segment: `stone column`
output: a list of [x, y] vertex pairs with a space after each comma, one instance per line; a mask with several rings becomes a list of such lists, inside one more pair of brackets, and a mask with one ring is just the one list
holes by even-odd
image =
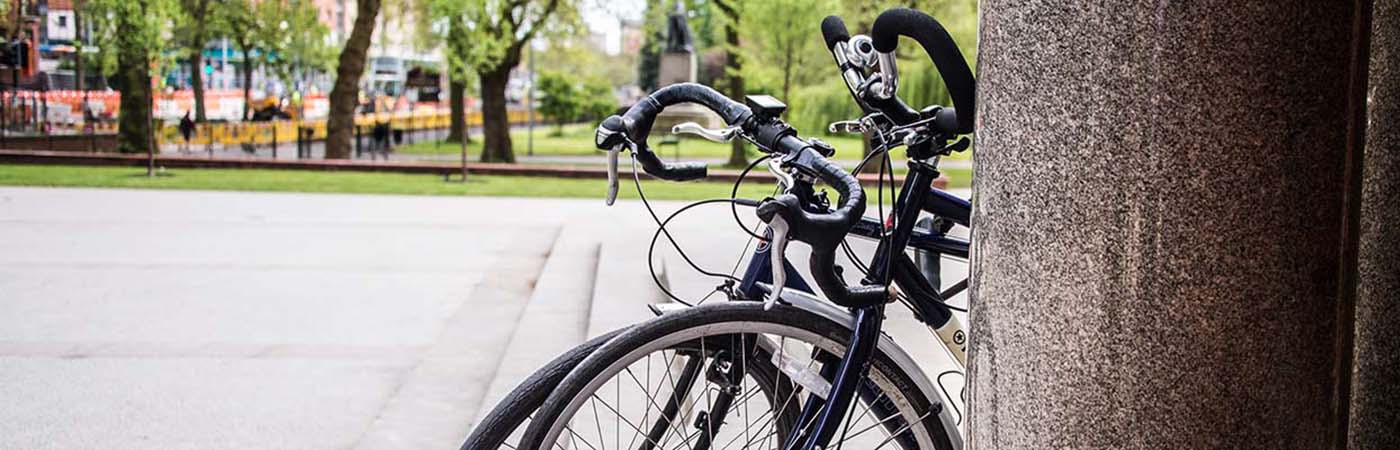
[[979, 58], [979, 116], [974, 187], [969, 440], [973, 449], [1158, 448], [1324, 449], [1341, 439], [1335, 399], [1339, 357], [1339, 327], [1346, 176], [1348, 138], [1349, 84], [1354, 6], [1350, 1], [1291, 2], [1216, 0], [1189, 2], [1079, 2], [983, 0]]
[[1355, 329], [1355, 367], [1352, 386], [1350, 448], [1356, 450], [1400, 449], [1400, 0], [1376, 0], [1373, 6], [1368, 134], [1363, 171], [1361, 230], [1359, 248], [1359, 266]]

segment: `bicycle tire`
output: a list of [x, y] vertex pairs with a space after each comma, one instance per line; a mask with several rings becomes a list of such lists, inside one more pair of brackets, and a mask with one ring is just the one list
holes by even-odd
[[[644, 323], [635, 325], [589, 355], [560, 384], [539, 409], [520, 442], [526, 448], [542, 448], [559, 438], [569, 423], [559, 424], [562, 415], [568, 414], [567, 422], [580, 408], [581, 403], [590, 397], [597, 398], [596, 392], [585, 392], [607, 381], [597, 378], [620, 372], [619, 366], [626, 367], [638, 353], [650, 354], [647, 349], [675, 339], [692, 339], [686, 334], [711, 332], [728, 335], [769, 331], [741, 327], [760, 326], [805, 331], [823, 340], [824, 351], [840, 355], [852, 336], [849, 329], [814, 313], [799, 308], [778, 304], [768, 311], [758, 302], [719, 302], [671, 312]], [[878, 409], [881, 403], [889, 404], [905, 415], [895, 419], [916, 418], [915, 425], [902, 429], [910, 431], [892, 431], [888, 441], [897, 438], [900, 445], [906, 448], [954, 449], [949, 432], [937, 418], [942, 410], [941, 402], [934, 402], [924, 396], [911, 377], [898, 369], [892, 358], [878, 350], [871, 361], [871, 378], [891, 397], [882, 403], [878, 397], [867, 409]]]
[[622, 328], [593, 338], [573, 348], [550, 361], [523, 381], [497, 403], [490, 412], [478, 422], [469, 436], [461, 446], [461, 450], [482, 450], [518, 447], [506, 443], [510, 438], [547, 398], [554, 388], [583, 360], [603, 345], [626, 329]]

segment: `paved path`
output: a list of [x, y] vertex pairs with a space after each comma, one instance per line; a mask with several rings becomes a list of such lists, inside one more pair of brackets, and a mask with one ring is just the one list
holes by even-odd
[[[643, 305], [661, 299], [646, 277], [645, 239], [652, 231], [647, 214], [636, 202], [605, 209], [599, 200], [422, 197], [75, 189], [0, 188], [0, 319], [0, 448], [439, 448], [457, 446], [480, 414], [533, 367], [587, 337], [648, 316]], [[728, 271], [744, 243], [723, 207], [677, 222], [673, 231], [701, 264]], [[681, 295], [701, 296], [712, 283], [681, 270], [673, 252], [657, 261]], [[927, 331], [907, 326], [890, 328], [897, 338], [908, 333], [927, 349]]]

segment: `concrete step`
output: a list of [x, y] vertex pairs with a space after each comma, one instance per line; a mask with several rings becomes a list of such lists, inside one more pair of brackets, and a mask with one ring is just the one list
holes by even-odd
[[555, 243], [519, 321], [488, 387], [473, 424], [491, 410], [499, 401], [522, 381], [552, 359], [584, 341], [589, 329], [589, 318], [598, 271], [601, 243], [598, 235], [584, 227], [566, 226]]
[[516, 330], [512, 330], [526, 308], [525, 300], [536, 286], [559, 231], [554, 229], [545, 232], [520, 232], [510, 244], [511, 252], [495, 261], [480, 282], [469, 292], [462, 294], [472, 302], [458, 307], [418, 362], [405, 376], [374, 420], [361, 436], [355, 447], [361, 449], [432, 448], [456, 448], [465, 438], [465, 426], [474, 421], [499, 361], [508, 357], [507, 346]]
[[607, 236], [600, 249], [600, 255], [594, 288], [592, 306], [588, 316], [587, 336], [590, 338], [649, 319], [654, 316], [646, 305], [662, 301], [665, 297], [651, 278], [647, 262], [647, 241], [629, 233], [614, 233]]

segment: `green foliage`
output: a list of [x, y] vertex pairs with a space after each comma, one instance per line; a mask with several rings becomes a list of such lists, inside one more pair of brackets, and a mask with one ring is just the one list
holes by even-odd
[[619, 107], [611, 86], [606, 82], [595, 79], [590, 79], [585, 81], [581, 87], [580, 92], [582, 105], [580, 111], [582, 119], [599, 121], [613, 114]]
[[87, 0], [83, 5], [85, 19], [93, 26], [92, 39], [102, 51], [92, 61], [92, 69], [106, 76], [114, 75], [118, 70], [117, 55], [124, 51], [146, 55], [146, 59], [154, 62], [171, 37], [174, 20], [179, 10], [179, 4], [174, 0]]
[[542, 72], [549, 71], [570, 74], [574, 77], [589, 80], [603, 80], [610, 84], [618, 86], [632, 84], [635, 75], [632, 70], [636, 55], [623, 53], [616, 55], [608, 55], [590, 43], [582, 36], [570, 35], [560, 36], [548, 36], [547, 46], [537, 46], [534, 50], [533, 62], [537, 71]]
[[789, 102], [788, 122], [796, 128], [801, 135], [808, 136], [826, 134], [827, 125], [834, 121], [860, 118], [862, 114], [860, 108], [854, 103], [843, 81], [833, 77], [825, 82], [801, 87], [796, 90]]
[[568, 0], [518, 0], [504, 1], [482, 0], [459, 0], [460, 7], [456, 9], [466, 26], [464, 37], [471, 45], [460, 55], [464, 66], [473, 68], [480, 73], [512, 68], [519, 64], [522, 48], [539, 34], [566, 35], [578, 32], [579, 17], [575, 2]]
[[[238, 0], [206, 0], [211, 2], [206, 20], [206, 35], [210, 38], [229, 37], [252, 65], [263, 65], [287, 83], [297, 74], [307, 71], [331, 71], [338, 51], [327, 42], [329, 30], [318, 18], [319, 11], [312, 0], [288, 0], [266, 1]], [[181, 21], [195, 20], [190, 9], [198, 0], [180, 0], [184, 6]], [[189, 42], [186, 53], [203, 50], [204, 42]], [[180, 23], [181, 29], [194, 27], [194, 23]]]
[[173, 16], [174, 35], [178, 40], [180, 57], [188, 57], [201, 51], [208, 36], [209, 25], [215, 9], [213, 0], [178, 0], [177, 14]]
[[337, 54], [335, 49], [326, 42], [330, 31], [318, 18], [318, 9], [311, 0], [282, 0], [278, 1], [263, 1], [258, 3], [256, 12], [257, 24], [256, 28], [266, 64], [285, 80], [289, 80], [294, 73], [301, 70], [329, 71]]
[[546, 72], [538, 74], [536, 82], [536, 89], [539, 93], [537, 110], [540, 114], [556, 123], [561, 129], [564, 123], [572, 120], [578, 116], [582, 107], [579, 90], [574, 83], [562, 74], [554, 72]]
[[420, 0], [414, 3], [424, 13], [419, 16], [425, 19], [419, 28], [426, 34], [419, 39], [423, 46], [429, 47], [439, 44], [444, 44], [448, 68], [447, 74], [450, 80], [458, 82], [469, 82], [475, 80], [467, 56], [471, 52], [472, 42], [467, 21], [468, 3], [460, 0]]
[[248, 0], [223, 0], [215, 4], [211, 24], [212, 30], [215, 35], [228, 37], [240, 51], [244, 53], [245, 58], [251, 58], [250, 54], [259, 47], [258, 37], [262, 34], [258, 29], [261, 25], [253, 4]]
[[823, 79], [837, 76], [836, 70], [803, 70], [828, 60], [820, 32], [820, 21], [837, 8], [832, 0], [749, 0], [744, 5], [744, 12], [740, 27], [744, 40], [743, 51], [748, 60], [764, 63], [746, 65], [746, 80], [778, 87], [777, 96], [786, 98], [791, 96], [791, 88], [796, 85], [808, 84], [819, 78]]
[[561, 131], [564, 123], [582, 119], [599, 120], [613, 113], [618, 107], [610, 85], [605, 81], [594, 78], [579, 82], [560, 72], [545, 71], [539, 74], [535, 85], [539, 94], [537, 101], [537, 112], [559, 125]]

